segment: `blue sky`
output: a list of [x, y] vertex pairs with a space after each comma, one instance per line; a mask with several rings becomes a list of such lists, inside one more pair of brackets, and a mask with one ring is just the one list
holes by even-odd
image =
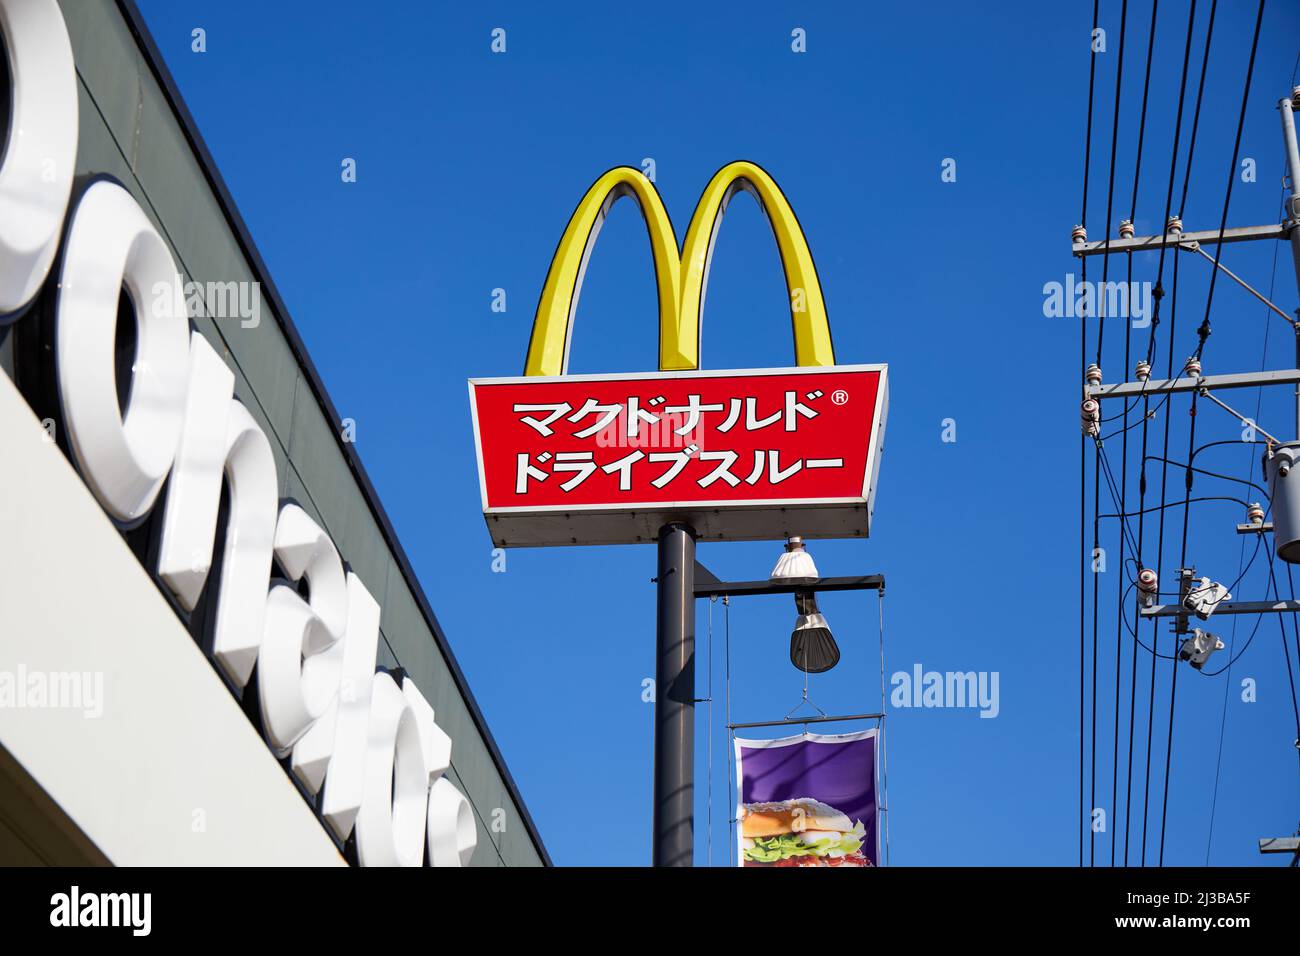
[[[645, 864], [649, 858], [652, 716], [640, 683], [654, 672], [654, 548], [645, 546], [510, 551], [506, 574], [495, 573], [479, 505], [465, 379], [519, 373], [548, 260], [578, 198], [605, 168], [654, 158], [659, 189], [680, 232], [712, 171], [733, 158], [757, 161], [775, 176], [800, 217], [817, 261], [840, 363], [890, 363], [891, 412], [872, 540], [813, 543], [822, 574], [886, 573], [887, 670], [998, 671], [1000, 715], [982, 720], [974, 709], [897, 710], [888, 737], [892, 862], [907, 865], [1073, 864], [1078, 858], [1078, 633], [1079, 331], [1076, 319], [1044, 317], [1044, 284], [1078, 272], [1068, 241], [1080, 211], [1092, 4], [796, 4], [608, 6], [510, 4], [290, 5], [140, 1], [143, 12], [341, 413], [358, 421], [358, 448], [554, 858], [560, 864]], [[1276, 622], [1268, 619], [1231, 673], [1210, 863], [1257, 864], [1256, 838], [1293, 832], [1300, 802], [1290, 695]], [[793, 361], [785, 293], [776, 247], [754, 203], [743, 196], [730, 207], [713, 260], [702, 359], [706, 368], [780, 367]], [[633, 204], [618, 204], [593, 254], [577, 319], [571, 372], [645, 371], [656, 361], [656, 303], [645, 233]], [[1164, 862], [1205, 863], [1226, 681], [1183, 670], [1179, 679]], [[1219, 226], [1256, 4], [1224, 0], [1217, 14], [1185, 220], [1192, 229]], [[1277, 222], [1282, 164], [1276, 102], [1291, 87], [1300, 11], [1276, 0], [1267, 9], [1240, 155], [1257, 159], [1258, 181], [1235, 183], [1229, 225]], [[789, 598], [737, 601], [731, 612], [732, 718], [778, 719], [800, 700], [803, 677], [788, 664]], [[1164, 211], [1187, 6], [1168, 1], [1158, 18], [1138, 210], [1138, 233], [1158, 230]], [[812, 678], [811, 699], [829, 713], [874, 711], [881, 695], [874, 595], [838, 595], [822, 601], [845, 655], [834, 672]], [[714, 607], [712, 724], [698, 708], [697, 860], [728, 860], [722, 607]], [[1286, 327], [1230, 282], [1216, 285], [1206, 372], [1259, 369], [1269, 322], [1268, 367], [1294, 364]], [[1120, 4], [1101, 3], [1108, 51], [1099, 55], [1088, 225], [1094, 239], [1104, 235]], [[1116, 170], [1115, 223], [1130, 203], [1150, 6], [1131, 3]], [[1110, 807], [1118, 567], [1101, 576], [1097, 803]], [[1238, 505], [1194, 505], [1188, 559], [1223, 581], [1238, 576]], [[765, 577], [781, 547], [759, 543], [702, 545], [699, 558], [726, 579]], [[1205, 304], [1209, 265], [1183, 255], [1175, 357], [1191, 353]], [[1158, 662], [1149, 859], [1158, 836], [1170, 662]], [[1274, 262], [1271, 244], [1230, 245], [1223, 262], [1267, 290]], [[1130, 638], [1123, 636], [1119, 814], [1124, 813]], [[1265, 397], [1259, 422], [1276, 435], [1294, 433], [1285, 394]], [[1136, 792], [1141, 792], [1149, 656], [1140, 650]], [[1123, 376], [1124, 324], [1112, 319], [1103, 364], [1108, 382]], [[1203, 407], [1197, 441], [1240, 437], [1227, 414]], [[707, 605], [701, 601], [697, 632], [700, 697], [709, 692]], [[1241, 477], [1258, 453], [1248, 445], [1204, 454]], [[1175, 403], [1170, 458], [1186, 456], [1186, 399]], [[1296, 305], [1286, 250], [1277, 260], [1276, 301]], [[1261, 599], [1268, 579], [1261, 556], [1236, 596]], [[1095, 842], [1099, 862], [1125, 834], [1116, 820]], [[1193, 46], [1192, 93], [1209, 5], [1201, 3]], [[1134, 279], [1154, 279], [1155, 257], [1134, 260]], [[1240, 701], [1240, 677], [1257, 680], [1257, 702]], [[339, 181], [342, 158], [357, 159], [357, 183]], [[207, 30], [207, 53], [190, 52], [192, 28]], [[494, 27], [506, 29], [507, 53], [489, 51]], [[492, 289], [506, 289], [507, 312], [491, 312]], [[807, 53], [791, 52], [793, 28], [806, 30]], [[941, 441], [943, 419], [956, 419], [956, 442]], [[944, 159], [956, 159], [956, 182], [941, 181]], [[712, 742], [712, 815], [708, 815], [708, 742]], [[1119, 470], [1118, 436], [1106, 451]]]

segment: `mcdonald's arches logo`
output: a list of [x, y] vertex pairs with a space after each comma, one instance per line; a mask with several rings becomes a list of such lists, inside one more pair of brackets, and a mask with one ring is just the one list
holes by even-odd
[[[806, 238], [790, 205], [772, 178], [757, 164], [735, 161], [714, 174], [695, 209], [681, 248], [656, 187], [638, 170], [621, 166], [604, 173], [583, 196], [557, 247], [540, 299], [522, 377], [469, 380], [483, 511], [494, 542], [502, 547], [651, 542], [669, 519], [687, 521], [704, 540], [762, 540], [800, 534], [809, 537], [864, 537], [869, 534], [887, 414], [887, 366], [836, 365], [825, 302]], [[753, 194], [772, 227], [786, 275], [796, 367], [701, 372], [700, 333], [712, 250], [726, 206], [740, 189]], [[610, 375], [567, 375], [573, 321], [590, 252], [612, 204], [626, 195], [638, 203], [649, 233], [659, 304], [659, 371]]]

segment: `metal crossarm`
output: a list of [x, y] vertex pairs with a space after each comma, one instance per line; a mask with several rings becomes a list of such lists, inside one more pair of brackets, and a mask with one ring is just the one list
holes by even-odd
[[[1158, 250], [1164, 247], [1172, 247], [1191, 242], [1214, 245], [1220, 243], [1220, 230], [1214, 229], [1191, 232], [1172, 231], [1161, 235], [1156, 235], [1078, 243], [1073, 247], [1072, 254], [1080, 258], [1101, 254]], [[1279, 240], [1288, 237], [1289, 228], [1287, 224], [1226, 228], [1222, 236], [1223, 243], [1270, 239]]]
[[1210, 390], [1220, 390], [1300, 383], [1300, 369], [1284, 369], [1275, 371], [1216, 375], [1159, 380], [1125, 382], [1107, 385], [1087, 386], [1086, 393], [1089, 398], [1099, 399], [1157, 397], [1163, 394]]
[[[1300, 600], [1281, 600], [1275, 601], [1241, 602], [1227, 602], [1218, 604], [1214, 610], [1214, 616], [1237, 614], [1246, 614], [1300, 612]], [[1193, 613], [1179, 603], [1178, 604], [1156, 605], [1139, 610], [1142, 618], [1174, 617], [1190, 617]]]
[[809, 584], [780, 582], [767, 580], [740, 582], [722, 582], [715, 578], [711, 581], [702, 581], [698, 574], [694, 590], [695, 598], [730, 596], [746, 596], [856, 590], [884, 590], [885, 580], [883, 575], [873, 575], [819, 578]]

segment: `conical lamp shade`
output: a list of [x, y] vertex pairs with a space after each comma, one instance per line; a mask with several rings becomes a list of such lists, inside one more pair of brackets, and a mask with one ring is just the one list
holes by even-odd
[[791, 662], [797, 669], [811, 673], [820, 673], [830, 670], [839, 662], [840, 652], [822, 615], [815, 614], [806, 616], [800, 616], [791, 637]]
[[800, 592], [795, 595], [796, 606], [799, 612], [791, 637], [791, 662], [797, 669], [811, 673], [820, 673], [831, 669], [839, 662], [840, 652], [824, 617], [819, 611], [814, 592]]
[[810, 554], [805, 549], [801, 538], [795, 537], [790, 539], [785, 551], [780, 556], [770, 576], [771, 581], [807, 584], [816, 581], [820, 575]]

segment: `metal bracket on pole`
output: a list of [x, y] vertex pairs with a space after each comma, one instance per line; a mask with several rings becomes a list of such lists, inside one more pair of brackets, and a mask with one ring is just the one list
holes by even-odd
[[1188, 617], [1190, 613], [1186, 608], [1186, 599], [1191, 590], [1195, 575], [1195, 568], [1179, 568], [1179, 608], [1183, 613], [1175, 617], [1173, 628], [1175, 634], [1183, 634], [1188, 633]]
[[1253, 523], [1239, 524], [1235, 527], [1238, 534], [1269, 533], [1273, 531], [1273, 522], [1265, 522], [1258, 524]]
[[1180, 249], [1198, 254], [1216, 268], [1224, 273], [1258, 300], [1267, 306], [1275, 314], [1291, 325], [1296, 334], [1300, 335], [1300, 322], [1285, 313], [1266, 297], [1221, 262], [1218, 257], [1210, 256], [1198, 242], [1192, 241], [1180, 244]]
[[1208, 391], [1267, 386], [1300, 384], [1300, 369], [1285, 369], [1253, 373], [1240, 373], [1180, 378], [1174, 379], [1125, 382], [1107, 385], [1086, 386], [1086, 397], [1098, 399], [1157, 397], [1163, 394], [1199, 391]]
[[1294, 867], [1300, 866], [1300, 837], [1292, 836], [1293, 837], [1259, 838], [1259, 852], [1263, 854], [1284, 853], [1293, 853], [1293, 859], [1289, 866]]
[[1242, 424], [1250, 427], [1256, 432], [1264, 436], [1272, 446], [1283, 444], [1280, 440], [1266, 431], [1255, 422], [1214, 396], [1209, 388], [1203, 387], [1198, 390], [1200, 395], [1238, 419]]
[[884, 592], [885, 580], [883, 575], [872, 575], [818, 578], [811, 583], [798, 584], [768, 580], [739, 582], [723, 582], [697, 562], [694, 596], [700, 598], [749, 596], [854, 590], [875, 590]]
[[[1190, 232], [1172, 231], [1159, 235], [1076, 243], [1073, 247], [1072, 254], [1079, 258], [1108, 253], [1151, 251], [1167, 247], [1174, 247], [1190, 242], [1213, 245], [1220, 243], [1220, 230], [1215, 229]], [[1223, 230], [1222, 243], [1270, 239], [1280, 240], [1287, 238], [1294, 224], [1282, 224], [1231, 228]]]
[[[1300, 612], [1300, 600], [1280, 600], [1278, 601], [1234, 602], [1219, 603], [1214, 610], [1214, 616], [1238, 614], [1282, 613]], [[1185, 632], [1187, 619], [1193, 615], [1189, 610], [1181, 605], [1155, 605], [1140, 609], [1140, 617], [1147, 618], [1173, 617], [1182, 621], [1183, 630], [1178, 633]]]

